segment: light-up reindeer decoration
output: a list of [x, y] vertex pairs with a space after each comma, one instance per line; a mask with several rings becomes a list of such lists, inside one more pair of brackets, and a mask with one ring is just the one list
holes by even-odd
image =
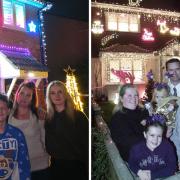
[[112, 67], [111, 71], [113, 74], [119, 78], [120, 82], [122, 82], [122, 84], [126, 84], [128, 81], [128, 79], [130, 83], [133, 84], [134, 83], [134, 79], [135, 79], [134, 75], [129, 72], [126, 72], [122, 70], [114, 70]]

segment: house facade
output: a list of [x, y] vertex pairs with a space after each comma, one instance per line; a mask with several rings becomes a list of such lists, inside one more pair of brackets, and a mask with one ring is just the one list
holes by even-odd
[[34, 80], [37, 86], [39, 85], [41, 80], [48, 77], [48, 70], [46, 66], [47, 62], [46, 51], [46, 42], [44, 28], [43, 13], [51, 8], [51, 4], [47, 2], [38, 0], [0, 0], [0, 92], [6, 92], [10, 98], [10, 96], [19, 79], [23, 80], [30, 79]]
[[[165, 62], [172, 57], [179, 58], [180, 46], [179, 42], [180, 32], [180, 28], [179, 24], [180, 20], [180, 13], [164, 10], [160, 10], [144, 8], [139, 7], [137, 4], [122, 5], [92, 2], [92, 67], [95, 67], [96, 65], [101, 66], [101, 73], [99, 70], [100, 75], [96, 72], [97, 68], [92, 68], [92, 90], [99, 94], [105, 94], [108, 98], [108, 99], [113, 101], [116, 97], [118, 92], [119, 86], [124, 83], [122, 78], [113, 72], [122, 72], [125, 74], [130, 73], [134, 78], [133, 83], [137, 86], [141, 98], [144, 94], [145, 86], [147, 81], [146, 74], [152, 69], [156, 81], [164, 81], [165, 66]], [[126, 83], [130, 82], [128, 78], [125, 78]], [[97, 78], [97, 73], [98, 75], [98, 81]]]

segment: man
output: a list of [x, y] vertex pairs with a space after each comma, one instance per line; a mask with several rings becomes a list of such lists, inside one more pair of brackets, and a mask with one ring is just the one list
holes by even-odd
[[169, 73], [170, 77], [169, 76], [170, 80], [168, 84], [170, 88], [170, 91], [171, 95], [172, 95], [180, 97], [180, 60], [176, 58], [173, 58], [169, 60], [166, 63], [166, 71]]
[[[167, 71], [170, 75], [170, 82], [169, 80], [168, 84], [170, 88], [170, 91], [171, 95], [177, 96], [180, 97], [180, 60], [175, 58], [172, 58], [166, 62], [166, 69]], [[170, 138], [172, 142], [173, 140], [174, 146], [175, 144], [178, 160], [178, 166], [180, 171], [180, 107], [178, 107], [176, 114], [175, 120], [176, 118], [175, 127], [172, 132], [172, 136]], [[180, 104], [178, 100], [178, 105]]]
[[27, 147], [25, 139], [23, 133], [18, 129], [12, 126], [7, 123], [7, 118], [9, 113], [9, 109], [8, 107], [9, 103], [7, 97], [4, 95], [0, 94], [0, 179], [22, 180], [30, 180], [30, 164], [29, 160]]

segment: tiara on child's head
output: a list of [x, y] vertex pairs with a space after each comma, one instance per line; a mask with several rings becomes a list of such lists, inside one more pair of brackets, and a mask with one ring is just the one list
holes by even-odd
[[157, 82], [154, 84], [154, 88], [158, 89], [158, 90], [166, 88], [164, 89], [168, 89], [168, 87], [167, 83], [161, 83]]
[[165, 125], [166, 119], [164, 115], [160, 114], [152, 114], [152, 116], [150, 116], [147, 120], [147, 125], [149, 125], [153, 123], [159, 122], [160, 124]]

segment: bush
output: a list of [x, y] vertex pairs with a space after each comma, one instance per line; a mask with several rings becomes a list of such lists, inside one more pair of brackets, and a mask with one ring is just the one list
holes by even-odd
[[108, 153], [106, 149], [105, 140], [105, 135], [102, 133], [96, 128], [92, 128], [92, 180], [108, 180], [110, 175], [109, 164], [109, 160]]

